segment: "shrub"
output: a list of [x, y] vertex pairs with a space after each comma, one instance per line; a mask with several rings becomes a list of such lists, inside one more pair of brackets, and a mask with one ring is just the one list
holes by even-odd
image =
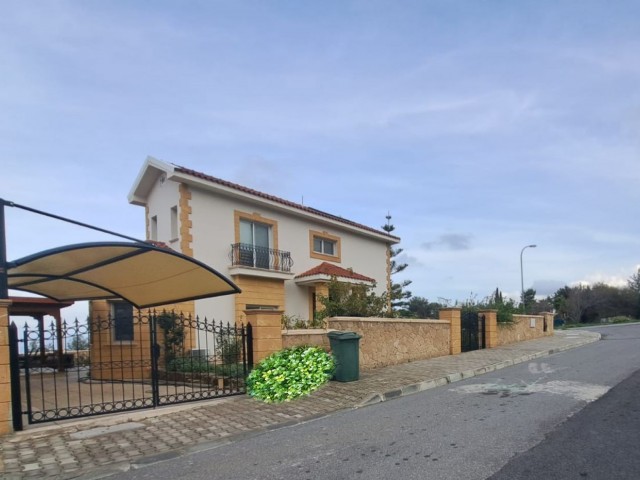
[[190, 357], [179, 357], [172, 360], [167, 366], [167, 371], [171, 372], [203, 374], [215, 375], [229, 377], [227, 376], [235, 377], [243, 375], [244, 367], [242, 363], [218, 364], [209, 363], [206, 358]]
[[247, 378], [247, 389], [250, 395], [268, 403], [276, 403], [294, 399], [312, 392], [328, 381], [331, 377], [334, 369], [334, 361], [330, 354], [317, 347], [299, 346], [280, 351], [273, 354], [262, 361], [256, 366]]
[[316, 312], [316, 317], [313, 322], [324, 322], [324, 318], [339, 316], [364, 317], [383, 317], [386, 315], [387, 301], [387, 294], [378, 295], [373, 291], [373, 287], [363, 284], [352, 284], [340, 282], [333, 276], [328, 285], [329, 296], [318, 295], [318, 299], [324, 308]]
[[281, 318], [281, 322], [282, 328], [287, 330], [290, 329], [303, 329], [307, 328], [308, 322], [298, 315], [291, 315], [283, 314]]
[[213, 365], [209, 364], [206, 358], [190, 357], [178, 357], [168, 362], [167, 369], [169, 371], [187, 373], [207, 373], [213, 371]]
[[614, 324], [621, 323], [626, 323], [635, 321], [635, 320], [627, 316], [616, 316], [609, 319], [609, 322]]

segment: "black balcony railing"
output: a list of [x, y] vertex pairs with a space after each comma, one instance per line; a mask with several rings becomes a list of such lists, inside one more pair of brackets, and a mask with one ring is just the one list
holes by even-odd
[[241, 266], [264, 269], [283, 272], [290, 272], [293, 262], [290, 252], [273, 249], [265, 247], [261, 247], [250, 244], [237, 243], [231, 245], [230, 259], [233, 266]]

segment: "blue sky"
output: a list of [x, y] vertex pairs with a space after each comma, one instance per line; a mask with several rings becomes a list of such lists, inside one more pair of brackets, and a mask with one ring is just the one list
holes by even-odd
[[[0, 153], [3, 180], [0, 197], [138, 237], [144, 237], [143, 209], [127, 204], [127, 194], [147, 154], [373, 226], [382, 226], [389, 211], [403, 250], [412, 292], [432, 300], [484, 297], [497, 287], [515, 297], [520, 291], [520, 248], [533, 242], [539, 247], [525, 251], [525, 285], [546, 296], [565, 284], [603, 281], [621, 286], [640, 263], [640, 2], [551, 1], [181, 1], [9, 1], [4, 1], [0, 25]], [[11, 260], [50, 247], [107, 237], [12, 209], [7, 209], [8, 255]]]

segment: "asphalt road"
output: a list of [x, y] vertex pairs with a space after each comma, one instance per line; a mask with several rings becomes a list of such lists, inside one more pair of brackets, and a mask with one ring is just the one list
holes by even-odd
[[[347, 479], [486, 479], [507, 465], [516, 469], [516, 463], [526, 460], [524, 455], [554, 432], [566, 428], [566, 420], [640, 369], [640, 324], [600, 329], [605, 336], [604, 341], [439, 388], [357, 410], [341, 412], [318, 420], [242, 439], [234, 443], [117, 475], [113, 479]], [[559, 457], [582, 447], [571, 445], [557, 446]], [[570, 478], [532, 474], [530, 469], [521, 478]], [[505, 468], [503, 478], [512, 478]]]
[[640, 371], [636, 371], [632, 376], [619, 384], [597, 401], [590, 404], [549, 435], [543, 442], [510, 462], [494, 476], [490, 480], [548, 479], [601, 479], [605, 480], [622, 479], [634, 480], [640, 478], [640, 454], [638, 450], [640, 438]]

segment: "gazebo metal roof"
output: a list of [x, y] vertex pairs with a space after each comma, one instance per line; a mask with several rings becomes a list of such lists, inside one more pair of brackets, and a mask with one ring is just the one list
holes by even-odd
[[124, 299], [138, 308], [144, 308], [175, 303], [188, 300], [239, 293], [240, 289], [230, 280], [206, 264], [170, 249], [145, 242], [99, 242], [70, 245], [40, 252], [8, 263], [7, 276], [9, 288], [42, 295], [60, 302], [70, 301], [104, 299]]

